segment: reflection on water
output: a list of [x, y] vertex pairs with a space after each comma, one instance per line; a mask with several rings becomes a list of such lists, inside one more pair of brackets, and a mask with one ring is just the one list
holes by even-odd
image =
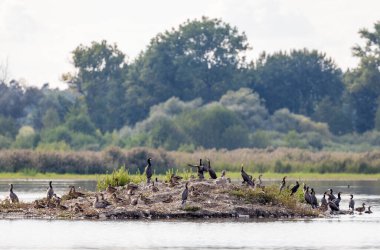
[[[335, 182], [320, 181], [309, 183], [319, 194], [331, 187], [337, 192], [341, 190], [344, 194], [341, 204], [342, 208], [348, 208], [348, 195], [353, 192], [357, 205], [364, 202], [373, 206], [373, 214], [335, 216], [337, 217], [327, 219], [322, 218], [305, 220], [251, 220], [245, 219], [229, 220], [167, 221], [57, 221], [35, 220], [0, 220], [0, 249], [164, 249], [293, 249], [380, 249], [380, 186], [378, 181], [361, 181], [349, 182], [339, 181]], [[14, 182], [19, 197], [26, 200], [44, 196], [47, 186], [47, 181], [33, 181], [31, 182]], [[71, 181], [55, 181], [55, 188], [59, 194], [66, 192], [68, 186], [73, 184], [88, 190], [95, 190], [95, 182]], [[6, 196], [8, 187], [8, 182], [0, 182], [1, 196]]]

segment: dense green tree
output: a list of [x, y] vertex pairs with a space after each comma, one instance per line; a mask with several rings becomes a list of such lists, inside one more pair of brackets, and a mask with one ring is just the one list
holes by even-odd
[[69, 85], [83, 95], [88, 108], [88, 112], [92, 120], [99, 129], [103, 132], [121, 128], [127, 120], [125, 105], [125, 96], [126, 90], [124, 86], [125, 75], [127, 70], [127, 64], [125, 61], [125, 55], [118, 49], [116, 45], [110, 45], [106, 41], [92, 42], [91, 46], [87, 46], [81, 45], [72, 52], [73, 56], [73, 63], [78, 72], [74, 75], [68, 74], [63, 75], [63, 79], [67, 81]]
[[263, 104], [261, 100], [259, 95], [252, 90], [248, 88], [242, 88], [237, 91], [229, 91], [224, 95], [221, 98], [219, 102], [223, 106], [239, 115], [240, 117], [252, 131], [259, 129], [264, 127], [269, 114], [266, 108]]
[[233, 112], [217, 104], [215, 104], [196, 110], [184, 113], [177, 118], [177, 123], [194, 142], [195, 145], [204, 147], [205, 148], [224, 148], [231, 149], [241, 147], [247, 147], [249, 144], [249, 130], [242, 120]]
[[5, 117], [1, 115], [0, 116], [0, 135], [11, 138], [14, 138], [18, 132], [18, 127], [15, 121], [15, 120], [10, 117]]
[[254, 84], [253, 88], [258, 91], [261, 97], [265, 100], [265, 104], [269, 111], [272, 113], [281, 108], [288, 108], [291, 112], [309, 116], [313, 114], [319, 102], [326, 97], [330, 97], [334, 101], [339, 102], [344, 89], [341, 70], [335, 64], [332, 59], [326, 58], [326, 55], [313, 50], [302, 49], [304, 50], [293, 50], [289, 53], [283, 52], [274, 53], [273, 55], [262, 54], [256, 64], [256, 74], [257, 80]]
[[152, 39], [146, 51], [138, 57], [129, 70], [127, 85], [127, 101], [129, 106], [135, 113], [134, 122], [138, 121], [147, 114], [150, 106], [164, 101], [174, 96], [186, 101], [200, 97], [207, 102], [218, 99], [228, 90], [236, 90], [242, 86], [242, 75], [245, 71], [245, 61], [244, 54], [249, 48], [245, 34], [240, 32], [234, 27], [218, 19], [211, 19], [204, 17], [200, 20], [189, 20], [175, 29], [161, 33]]
[[45, 114], [42, 118], [43, 128], [46, 129], [50, 129], [55, 127], [59, 125], [60, 125], [60, 118], [58, 112], [53, 108], [51, 108], [47, 110]]
[[322, 99], [320, 103], [318, 104], [315, 112], [312, 117], [315, 121], [326, 123], [329, 125], [329, 130], [335, 134], [340, 135], [348, 133], [353, 131], [353, 121], [352, 123], [353, 118], [351, 105], [346, 101], [346, 98], [342, 98], [343, 102], [341, 103], [336, 103], [332, 101], [329, 97], [325, 97], [327, 98]]
[[365, 39], [365, 46], [356, 45], [353, 49], [353, 55], [359, 58], [360, 62], [358, 67], [346, 73], [345, 78], [345, 82], [347, 83], [351, 96], [351, 101], [354, 111], [355, 120], [354, 125], [355, 129], [359, 132], [363, 132], [374, 128], [375, 122], [374, 121], [380, 94], [380, 21], [374, 24], [374, 31], [372, 32], [366, 29], [361, 29], [359, 32], [361, 38]]

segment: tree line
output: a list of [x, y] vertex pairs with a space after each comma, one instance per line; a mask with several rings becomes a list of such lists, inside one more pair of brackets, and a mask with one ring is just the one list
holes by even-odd
[[147, 47], [132, 61], [127, 60], [128, 56], [115, 45], [105, 41], [93, 42], [89, 45], [80, 45], [72, 51], [72, 60], [75, 71], [62, 74], [62, 78], [70, 87], [65, 90], [53, 89], [47, 84], [40, 88], [23, 86], [16, 80], [7, 81], [5, 77], [0, 78], [0, 148], [57, 149], [61, 150], [80, 149], [98, 150], [111, 145], [127, 148], [142, 146], [188, 151], [201, 147], [205, 148], [276, 147], [293, 147], [319, 149], [352, 149], [363, 150], [380, 145], [380, 79], [380, 21], [375, 23], [373, 29], [362, 29], [358, 32], [365, 45], [354, 45], [352, 52], [359, 60], [358, 67], [344, 71], [323, 52], [309, 49], [296, 49], [289, 51], [280, 51], [270, 54], [263, 52], [257, 60], [247, 61], [246, 53], [252, 49], [244, 32], [222, 20], [203, 17], [201, 19], [189, 20], [152, 38]]

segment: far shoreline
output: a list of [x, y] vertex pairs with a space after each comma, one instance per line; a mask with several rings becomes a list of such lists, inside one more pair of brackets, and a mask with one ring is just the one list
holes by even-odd
[[[380, 181], [380, 174], [367, 174], [345, 173], [327, 173], [323, 174], [317, 173], [305, 173], [301, 172], [289, 173], [274, 173], [268, 172], [263, 174], [263, 180], [272, 181], [281, 179], [283, 176], [287, 176], [289, 180], [308, 180], [329, 181], [333, 180], [344, 181]], [[24, 172], [8, 173], [10, 172], [4, 173], [0, 173], [0, 181], [17, 181], [34, 180], [34, 181], [51, 179], [52, 180], [61, 181], [74, 180], [93, 181], [97, 181], [99, 178], [103, 178], [107, 174], [73, 174], [65, 173], [67, 174], [51, 173], [37, 173], [32, 175], [23, 173]], [[241, 179], [240, 172], [227, 172], [227, 176], [234, 180], [237, 180]], [[165, 174], [155, 175], [161, 180], [165, 178]], [[260, 173], [251, 173], [253, 177], [257, 177]], [[181, 176], [181, 171], [177, 173]], [[137, 174], [129, 174], [133, 176]]]

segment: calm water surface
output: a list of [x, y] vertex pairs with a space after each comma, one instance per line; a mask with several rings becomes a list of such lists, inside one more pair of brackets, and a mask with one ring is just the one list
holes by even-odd
[[[0, 220], [0, 249], [380, 249], [380, 181], [374, 181], [336, 182], [321, 181], [309, 183], [320, 193], [330, 187], [337, 191], [344, 191], [341, 207], [346, 208], [350, 193], [354, 193], [357, 206], [363, 202], [373, 206], [374, 214], [352, 215], [344, 215], [326, 219], [292, 220], [281, 220], [277, 221], [241, 219], [233, 220], [172, 221], [58, 221], [36, 220]], [[14, 182], [19, 197], [26, 201], [45, 196], [47, 181], [41, 181], [23, 182]], [[82, 181], [76, 182], [64, 181], [60, 182], [55, 181], [55, 189], [58, 194], [67, 193], [67, 186], [73, 184], [87, 190], [95, 190], [95, 182]], [[8, 182], [0, 181], [0, 198], [4, 198], [7, 194]], [[346, 187], [350, 183], [350, 188]]]

